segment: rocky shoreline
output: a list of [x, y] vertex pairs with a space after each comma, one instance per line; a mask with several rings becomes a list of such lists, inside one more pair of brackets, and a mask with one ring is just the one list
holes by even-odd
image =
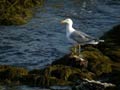
[[[106, 41], [103, 43], [98, 44], [100, 45], [94, 46], [89, 45], [82, 47], [84, 48], [82, 52], [83, 56], [84, 56], [85, 62], [80, 61], [79, 59], [75, 57], [71, 57], [71, 54], [66, 55], [59, 59], [60, 60], [55, 60], [51, 65], [43, 69], [35, 69], [30, 71], [26, 69], [19, 67], [10, 66], [6, 65], [0, 65], [0, 83], [3, 85], [7, 84], [8, 85], [24, 85], [37, 86], [44, 87], [57, 86], [55, 85], [62, 86], [72, 86], [73, 90], [81, 90], [81, 86], [83, 90], [119, 90], [120, 88], [120, 63], [120, 37], [119, 39], [120, 31], [120, 25], [116, 25], [118, 26], [113, 27], [113, 29], [109, 31], [102, 37], [100, 37]], [[108, 87], [104, 86], [104, 84], [108, 85]]]

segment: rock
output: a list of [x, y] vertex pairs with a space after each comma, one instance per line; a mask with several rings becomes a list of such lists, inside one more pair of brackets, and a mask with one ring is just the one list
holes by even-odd
[[100, 37], [105, 40], [105, 42], [98, 45], [98, 47], [101, 51], [102, 53], [111, 58], [112, 61], [120, 62], [120, 36], [119, 38], [120, 32], [120, 25], [118, 25], [114, 27], [109, 31], [107, 32], [106, 33], [104, 36]]
[[49, 77], [48, 75], [48, 77], [41, 75], [29, 75], [23, 78], [24, 80], [23, 79], [23, 84], [30, 85], [30, 86], [34, 86], [47, 87], [54, 85], [58, 85], [63, 86], [68, 85], [72, 85], [72, 82], [66, 80], [55, 78], [57, 77]]
[[84, 51], [82, 53], [85, 59], [88, 60], [89, 64], [88, 62], [88, 70], [94, 73], [98, 76], [102, 75], [104, 73], [108, 73], [112, 72], [112, 70], [111, 63], [112, 63], [110, 59], [108, 58], [110, 57], [108, 57], [103, 54], [102, 53], [102, 52], [98, 50], [98, 49], [91, 46], [87, 46], [89, 47], [84, 48]]
[[18, 84], [20, 78], [28, 74], [28, 71], [26, 69], [18, 67], [14, 67], [5, 65], [1, 65], [0, 68], [0, 81], [2, 81], [2, 83], [10, 84], [15, 83], [13, 84]]
[[71, 79], [76, 78], [76, 74], [78, 77], [77, 79], [82, 78], [87, 78], [92, 79], [94, 76], [94, 74], [86, 70], [87, 71], [83, 70], [85, 71], [82, 71], [78, 68], [73, 67], [69, 66], [61, 65], [54, 65], [49, 67], [47, 72], [50, 74], [46, 74], [51, 76], [54, 77], [55, 77], [59, 79], [65, 80], [72, 81]]
[[40, 6], [42, 5], [44, 0], [24, 0], [20, 1], [22, 0], [17, 0], [17, 3], [16, 0], [11, 0], [13, 1], [9, 0], [4, 0], [6, 1], [2, 1], [1, 0], [0, 5], [2, 9], [0, 12], [1, 16], [0, 17], [0, 25], [19, 25], [24, 24], [31, 18], [33, 13], [32, 14], [32, 10], [31, 8], [38, 5]]
[[[73, 90], [107, 90], [109, 87], [109, 89], [113, 88], [111, 89], [115, 88], [116, 88], [114, 84], [108, 83], [103, 83], [99, 81], [92, 80], [84, 79], [85, 80], [81, 80], [83, 81], [79, 83], [79, 85], [73, 87]], [[110, 87], [111, 87], [112, 88], [110, 88]]]
[[52, 65], [55, 65], [60, 64], [74, 67], [79, 68], [83, 69], [81, 68], [87, 68], [88, 62], [87, 60], [83, 60], [83, 61], [77, 56], [71, 56], [71, 54], [67, 54], [69, 55], [66, 55], [59, 59], [55, 61], [53, 61]]
[[82, 70], [86, 70], [85, 69], [89, 71], [89, 72], [93, 72], [94, 73], [98, 76], [102, 75], [104, 73], [108, 73], [112, 72], [111, 61], [109, 58], [110, 57], [108, 57], [103, 54], [102, 53], [100, 50], [91, 46], [87, 46], [87, 48], [86, 46], [82, 52], [82, 54], [85, 59], [86, 60], [82, 61], [77, 57], [71, 57], [70, 53], [69, 55], [66, 55], [58, 60], [54, 61], [52, 64], [52, 65], [56, 65], [60, 64], [64, 65], [78, 68]]
[[28, 71], [26, 69], [22, 68], [14, 67], [10, 66], [6, 66], [5, 64], [5, 66], [3, 65], [1, 66], [0, 67], [0, 75], [1, 77], [0, 78], [3, 79], [16, 79], [17, 78], [28, 74]]

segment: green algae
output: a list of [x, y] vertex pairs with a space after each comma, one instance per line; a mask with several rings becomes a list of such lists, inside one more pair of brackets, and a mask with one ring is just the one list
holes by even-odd
[[31, 8], [35, 6], [40, 6], [42, 5], [44, 0], [11, 0], [13, 1], [7, 0], [4, 0], [0, 1], [0, 14], [1, 12], [0, 20], [0, 24], [3, 25], [18, 25], [27, 23], [27, 22], [32, 16], [32, 10]]
[[87, 59], [85, 60], [88, 60], [88, 67], [89, 71], [93, 72], [94, 73], [98, 76], [104, 73], [108, 73], [112, 72], [112, 70], [111, 63], [112, 63], [110, 59], [108, 59], [110, 58], [102, 54], [99, 50], [94, 50], [96, 51], [84, 51], [82, 52], [83, 56]]

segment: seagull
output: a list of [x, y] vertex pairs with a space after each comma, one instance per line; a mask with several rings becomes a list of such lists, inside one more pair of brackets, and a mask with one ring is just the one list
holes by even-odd
[[[71, 43], [76, 44], [74, 45], [78, 44], [79, 48], [79, 56], [80, 54], [80, 50], [81, 52], [80, 48], [81, 49], [80, 46], [90, 44], [95, 45], [99, 43], [100, 42], [104, 42], [104, 40], [100, 40], [85, 33], [81, 31], [78, 31], [73, 28], [73, 23], [72, 19], [68, 18], [66, 19], [61, 21], [62, 24], [66, 24], [66, 35], [68, 39]], [[76, 48], [75, 46], [74, 53], [76, 53]]]

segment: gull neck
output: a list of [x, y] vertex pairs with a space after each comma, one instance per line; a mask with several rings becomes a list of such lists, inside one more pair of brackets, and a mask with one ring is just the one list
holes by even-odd
[[73, 27], [72, 28], [72, 24], [67, 24], [66, 28], [67, 32], [67, 34], [71, 34], [74, 30], [75, 31]]

